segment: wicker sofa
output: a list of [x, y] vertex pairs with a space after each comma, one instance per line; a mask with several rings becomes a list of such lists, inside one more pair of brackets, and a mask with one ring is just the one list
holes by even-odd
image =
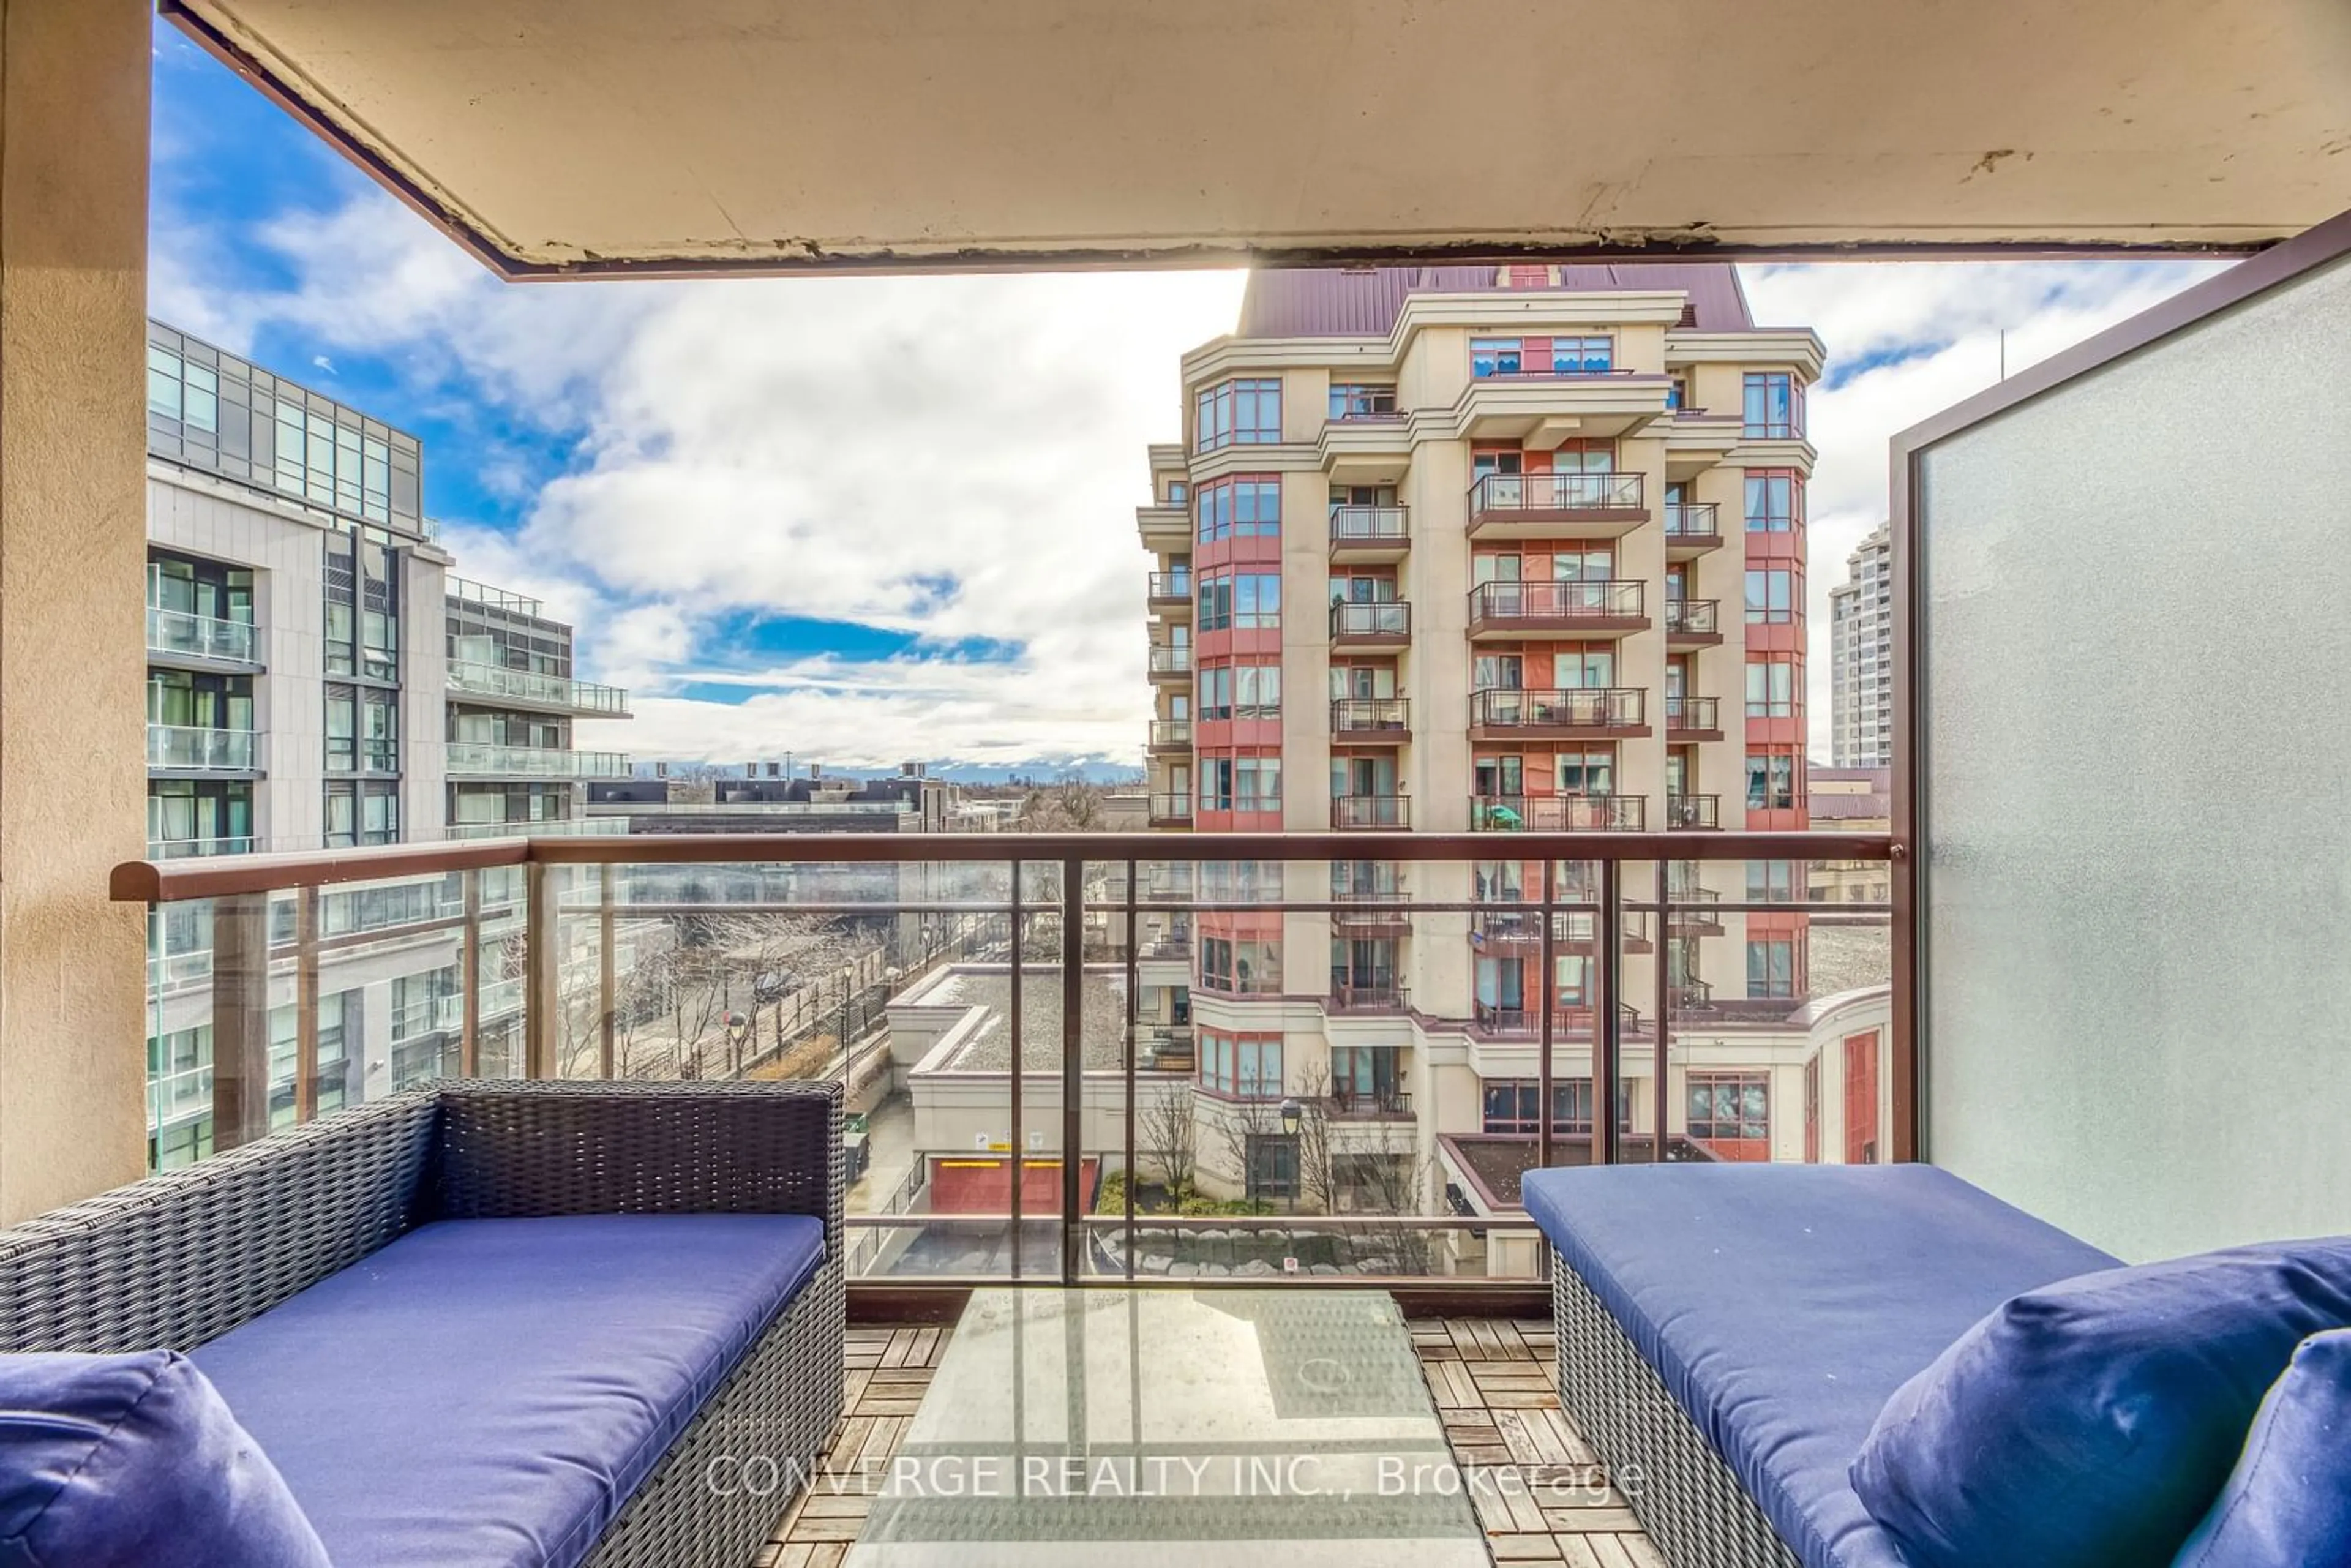
[[[818, 1452], [842, 1408], [841, 1103], [838, 1085], [768, 1083], [628, 1084], [452, 1082], [390, 1097], [0, 1231], [0, 1351], [117, 1352], [161, 1347], [189, 1352], [284, 1474], [336, 1562], [549, 1562], [740, 1568], [788, 1500], [789, 1490], [711, 1485], [713, 1460], [763, 1457], [787, 1477]], [[689, 1336], [673, 1305], [629, 1318], [628, 1279], [650, 1281], [689, 1306], [698, 1280], [719, 1281], [726, 1301]], [[423, 1480], [460, 1495], [417, 1499], [388, 1527], [382, 1500]], [[626, 1379], [636, 1362], [667, 1398], [664, 1419]], [[480, 1277], [535, 1269], [506, 1299]], [[581, 1450], [516, 1453], [541, 1431]], [[315, 1374], [294, 1386], [270, 1374], [291, 1365]], [[370, 1445], [371, 1422], [408, 1434]], [[569, 1486], [557, 1505], [528, 1494]], [[626, 1449], [608, 1466], [597, 1445]], [[469, 1475], [469, 1457], [496, 1474]]]

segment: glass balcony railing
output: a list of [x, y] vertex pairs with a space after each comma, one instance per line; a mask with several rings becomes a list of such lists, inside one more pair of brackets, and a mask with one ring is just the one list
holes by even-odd
[[152, 860], [164, 860], [253, 852], [257, 842], [252, 835], [199, 837], [148, 841], [148, 857]]
[[1490, 474], [1480, 476], [1468, 492], [1471, 524], [1489, 518], [1508, 521], [1515, 515], [1530, 515], [1531, 520], [1548, 520], [1553, 515], [1609, 514], [1643, 514], [1646, 509], [1644, 476], [1641, 473], [1576, 471], [1543, 474]]
[[147, 610], [147, 646], [151, 653], [197, 657], [242, 664], [258, 664], [258, 629], [253, 623], [216, 618], [150, 605]]
[[1697, 600], [1673, 598], [1667, 601], [1666, 629], [1669, 636], [1719, 637], [1719, 601], [1711, 599]]
[[1330, 636], [1334, 644], [1370, 641], [1405, 642], [1411, 637], [1410, 603], [1401, 601], [1345, 601], [1332, 604], [1330, 615]]
[[586, 715], [621, 716], [626, 715], [628, 693], [622, 688], [471, 661], [453, 660], [447, 664], [446, 687], [453, 695], [554, 706]]
[[464, 777], [543, 779], [613, 779], [629, 777], [629, 761], [624, 754], [453, 741], [447, 747], [445, 766], [449, 775]]
[[238, 772], [253, 772], [258, 768], [258, 738], [256, 732], [248, 730], [152, 724], [148, 726], [148, 765], [151, 769]]
[[[1280, 1287], [1289, 1276], [1232, 1267], [1234, 1239], [1313, 1259], [1332, 1273], [1535, 1280], [1540, 1260], [1515, 1186], [1536, 1165], [1719, 1158], [1837, 1161], [1886, 1144], [1894, 1129], [1835, 1120], [1877, 1114], [1874, 1103], [1825, 1093], [1817, 1124], [1775, 1087], [1815, 1058], [1842, 1072], [1866, 1039], [1889, 1073], [1898, 1031], [1887, 993], [1895, 954], [1886, 905], [1843, 904], [1825, 920], [1789, 862], [1888, 860], [1883, 835], [1642, 833], [1638, 797], [1517, 795], [1474, 800], [1475, 827], [1516, 829], [1500, 857], [1428, 858], [1382, 807], [1341, 810], [1333, 832], [1252, 834], [1246, 859], [1179, 860], [1186, 838], [1138, 832], [1041, 839], [1002, 833], [926, 839], [923, 859], [876, 862], [872, 841], [810, 834], [741, 857], [743, 840], [714, 840], [701, 862], [646, 862], [640, 840], [421, 844], [193, 867], [160, 861], [120, 869], [116, 887], [155, 906], [158, 928], [204, 948], [151, 959], [151, 1004], [173, 1043], [150, 1048], [150, 1124], [183, 1128], [182, 1148], [225, 1150], [269, 1134], [287, 1115], [214, 1082], [199, 1029], [222, 1040], [308, 989], [323, 998], [388, 984], [402, 998], [378, 1026], [404, 1073], [612, 1080], [799, 1079], [838, 1082], [868, 1108], [846, 1222], [861, 1282], [1005, 1278], [1017, 1237], [1052, 1237], [1035, 1270], [1095, 1277], [1137, 1268]], [[1699, 984], [1680, 936], [1743, 919], [1742, 983]], [[1294, 1137], [1297, 1213], [1267, 1211], [1243, 1152]], [[205, 935], [266, 900], [267, 964], [214, 967], [210, 951], [250, 951], [250, 930]], [[392, 1079], [352, 1073], [323, 1108], [388, 1092]], [[1619, 1128], [1590, 1124], [1594, 1084], [1628, 1112]], [[1561, 1091], [1555, 1116], [1536, 1113], [1542, 1082]], [[379, 854], [381, 879], [338, 882]], [[316, 926], [290, 917], [315, 896]]]

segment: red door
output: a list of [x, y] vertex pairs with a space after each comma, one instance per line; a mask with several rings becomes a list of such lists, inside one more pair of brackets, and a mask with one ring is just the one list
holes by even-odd
[[1878, 1031], [1873, 1030], [1844, 1039], [1844, 1103], [1845, 1159], [1848, 1164], [1878, 1163]]

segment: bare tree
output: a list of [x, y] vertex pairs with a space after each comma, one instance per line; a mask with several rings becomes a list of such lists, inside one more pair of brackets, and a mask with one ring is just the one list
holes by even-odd
[[1091, 832], [1107, 830], [1108, 808], [1103, 790], [1074, 771], [1064, 774], [1051, 785], [1032, 787], [1022, 800], [1019, 826], [1028, 831]]
[[1188, 1081], [1154, 1096], [1138, 1106], [1137, 1134], [1142, 1152], [1148, 1155], [1157, 1167], [1172, 1204], [1178, 1204], [1193, 1191], [1196, 1154], [1196, 1118], [1193, 1096]]

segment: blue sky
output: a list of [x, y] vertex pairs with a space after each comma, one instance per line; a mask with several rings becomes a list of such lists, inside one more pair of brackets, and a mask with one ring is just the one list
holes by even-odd
[[[162, 318], [415, 433], [426, 444], [425, 499], [466, 575], [541, 597], [578, 626], [582, 673], [632, 688], [634, 721], [583, 727], [582, 743], [653, 757], [817, 757], [845, 767], [916, 759], [999, 767], [1136, 765], [1150, 699], [1144, 675], [1144, 571], [1131, 509], [1147, 494], [1144, 445], [1176, 436], [1179, 354], [1231, 327], [1243, 280], [1237, 273], [503, 286], [215, 62], [158, 25], [150, 308]], [[1815, 748], [1826, 735], [1825, 598], [1854, 543], [1883, 515], [1886, 436], [1994, 380], [2003, 328], [2011, 371], [2151, 303], [2211, 270], [2199, 263], [1750, 267], [1744, 280], [1760, 320], [1814, 326], [1830, 348], [1830, 371], [1812, 400], [1811, 601], [1822, 644], [1810, 670]]]

